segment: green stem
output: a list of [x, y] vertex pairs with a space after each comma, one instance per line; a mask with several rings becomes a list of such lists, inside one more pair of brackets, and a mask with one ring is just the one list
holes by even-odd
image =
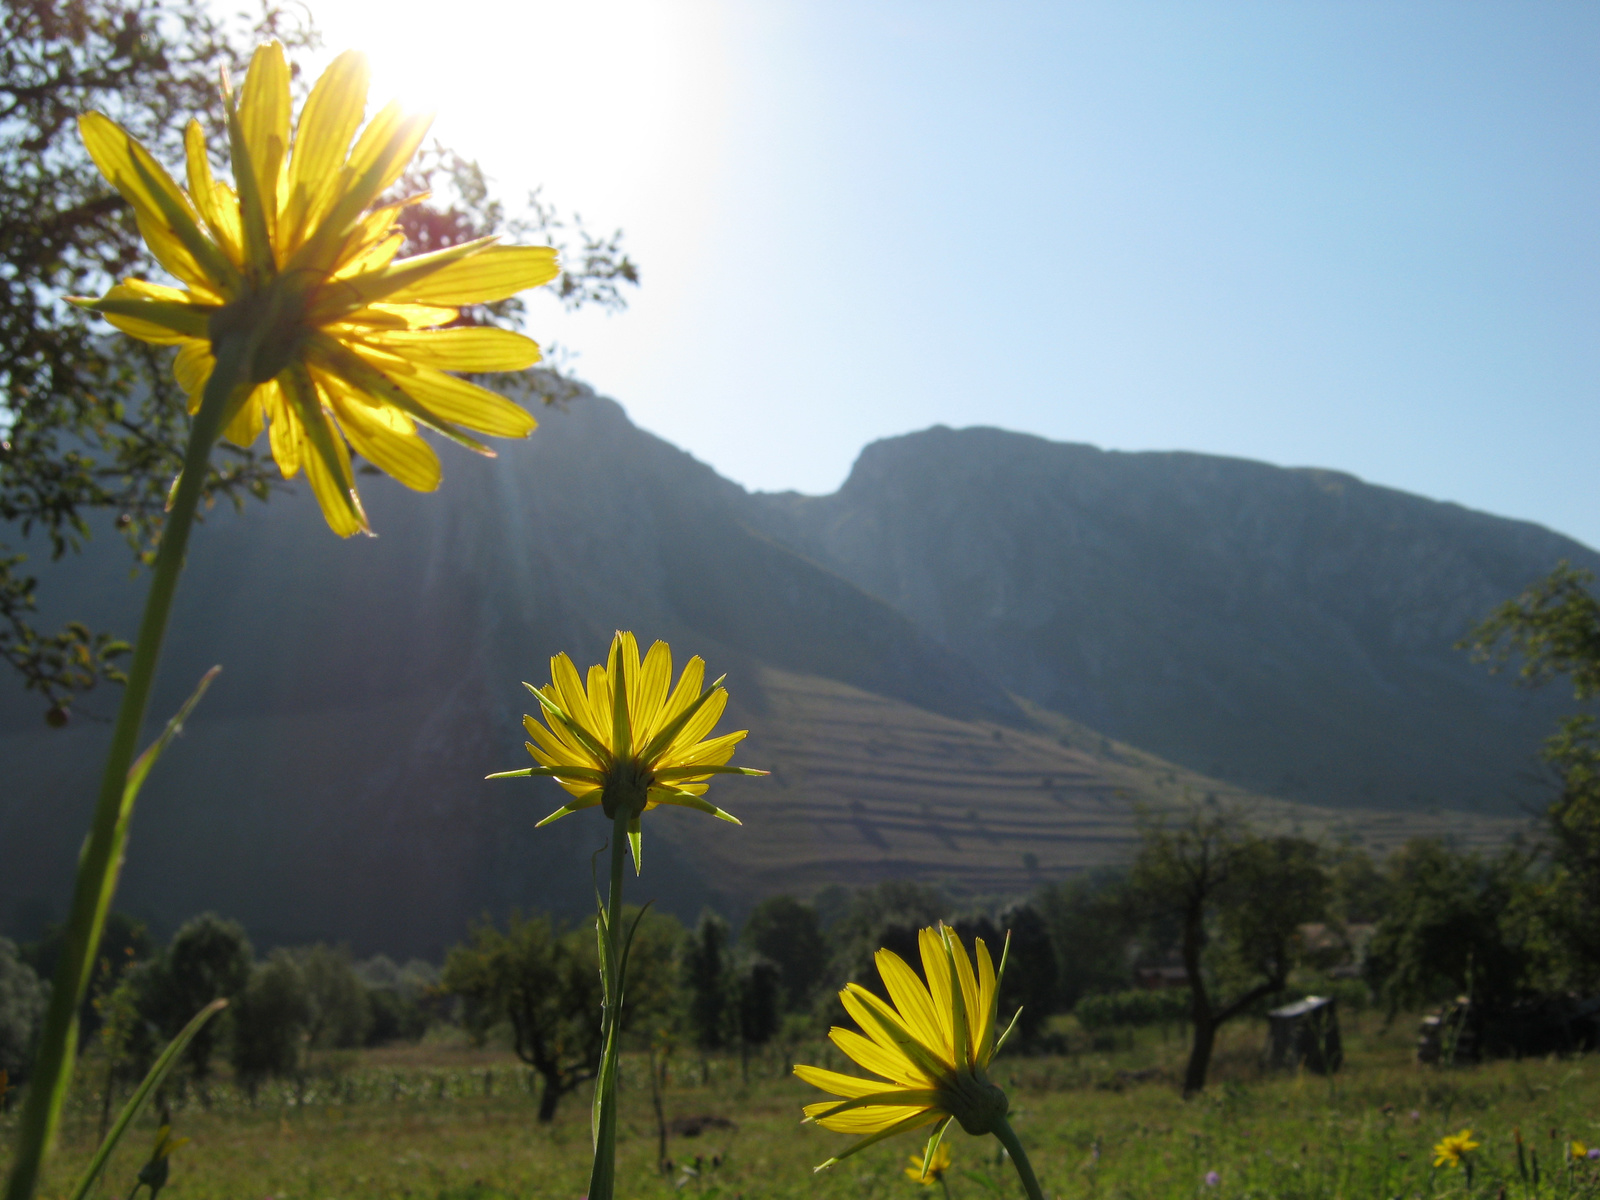
[[623, 992], [621, 950], [622, 886], [629, 814], [626, 805], [618, 804], [612, 837], [610, 867], [609, 898], [604, 935], [601, 939], [601, 952], [605, 956], [604, 971], [605, 992], [603, 1014], [604, 1047], [601, 1068], [596, 1084], [593, 1130], [595, 1152], [587, 1195], [588, 1200], [612, 1200], [614, 1192], [617, 1113], [616, 1083], [620, 1035], [620, 1020]]
[[126, 685], [114, 729], [89, 836], [81, 850], [72, 906], [27, 1098], [19, 1124], [16, 1157], [7, 1186], [6, 1200], [33, 1200], [46, 1153], [54, 1137], [76, 1056], [77, 1014], [92, 973], [93, 963], [120, 869], [130, 813], [125, 794], [194, 517], [207, 475], [209, 454], [220, 433], [222, 415], [241, 375], [246, 351], [241, 340], [231, 340], [217, 348], [217, 362], [192, 425], [182, 471], [161, 538]]
[[1035, 1176], [1029, 1160], [1015, 1132], [1003, 1116], [998, 1119], [993, 1132], [1005, 1148], [1010, 1156], [1021, 1180], [1029, 1200], [1044, 1200], [1043, 1193]]

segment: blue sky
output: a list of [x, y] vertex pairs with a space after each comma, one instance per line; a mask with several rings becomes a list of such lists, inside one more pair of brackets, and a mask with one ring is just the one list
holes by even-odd
[[316, 4], [332, 50], [356, 44], [374, 58], [376, 92], [437, 109], [439, 134], [481, 162], [511, 198], [535, 184], [600, 227], [623, 226], [645, 281], [627, 315], [563, 317], [552, 303], [534, 307], [528, 332], [573, 347], [577, 372], [622, 402], [635, 419], [750, 488], [832, 491], [866, 441], [940, 423], [993, 425], [1117, 449], [1185, 449], [1345, 470], [1380, 483], [1546, 524], [1600, 546], [1595, 464], [1600, 450], [1600, 6], [1572, 4], [981, 4], [590, 0], [582, 4], [456, 2], [445, 25], [422, 0], [391, 0], [379, 28], [353, 0]]

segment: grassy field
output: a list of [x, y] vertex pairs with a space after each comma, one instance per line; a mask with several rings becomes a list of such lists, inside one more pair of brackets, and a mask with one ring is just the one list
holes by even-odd
[[[1048, 1193], [1058, 1197], [1301, 1197], [1600, 1196], [1600, 1163], [1571, 1161], [1569, 1144], [1600, 1142], [1600, 1059], [1540, 1060], [1441, 1070], [1411, 1063], [1409, 1020], [1386, 1030], [1371, 1016], [1347, 1033], [1348, 1065], [1336, 1078], [1262, 1075], [1260, 1026], [1242, 1023], [1223, 1037], [1214, 1083], [1203, 1097], [1185, 1104], [1171, 1086], [1185, 1048], [1180, 1038], [1149, 1030], [1115, 1047], [1059, 1057], [1002, 1059], [997, 1076], [1012, 1094], [1013, 1118]], [[174, 1131], [194, 1140], [175, 1155], [167, 1200], [254, 1200], [325, 1197], [417, 1197], [426, 1200], [500, 1200], [504, 1197], [578, 1199], [585, 1191], [589, 1150], [587, 1094], [568, 1097], [552, 1125], [537, 1126], [527, 1072], [504, 1052], [428, 1043], [343, 1059], [301, 1086], [272, 1089], [253, 1108], [225, 1082], [214, 1086], [207, 1106], [193, 1093], [173, 1104]], [[849, 1139], [798, 1123], [798, 1107], [814, 1093], [785, 1076], [778, 1056], [751, 1062], [748, 1084], [736, 1059], [711, 1062], [705, 1079], [698, 1058], [675, 1056], [663, 1104], [667, 1122], [703, 1131], [669, 1137], [670, 1171], [657, 1167], [657, 1128], [643, 1059], [626, 1063], [619, 1175], [624, 1196], [743, 1197], [910, 1197], [924, 1193], [902, 1174], [913, 1138], [882, 1144], [820, 1175], [810, 1169], [846, 1145]], [[954, 1133], [950, 1195], [965, 1200], [1021, 1193], [993, 1143]], [[42, 1195], [60, 1196], [89, 1151], [99, 1110], [92, 1096], [80, 1095]], [[153, 1115], [144, 1120], [112, 1163], [104, 1195], [125, 1196], [156, 1128]], [[1440, 1136], [1470, 1128], [1481, 1143], [1468, 1171], [1432, 1168], [1430, 1149]], [[1513, 1132], [1520, 1127], [1527, 1148], [1520, 1172]], [[0, 1119], [8, 1145], [16, 1115]], [[819, 1046], [800, 1059], [826, 1061]]]

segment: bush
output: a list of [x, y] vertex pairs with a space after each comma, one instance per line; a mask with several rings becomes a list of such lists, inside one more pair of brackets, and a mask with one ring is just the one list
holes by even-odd
[[1188, 989], [1165, 989], [1159, 990], [1138, 989], [1087, 996], [1080, 1000], [1073, 1010], [1081, 1028], [1091, 1031], [1121, 1026], [1144, 1026], [1176, 1023], [1186, 1020], [1190, 1015], [1191, 999]]
[[32, 1060], [35, 1041], [44, 1018], [48, 989], [32, 968], [20, 960], [15, 943], [0, 937], [0, 1071], [4, 1071], [13, 1085], [25, 1080]]
[[290, 952], [281, 949], [274, 952], [269, 961], [253, 969], [249, 983], [234, 1001], [234, 1033], [232, 1062], [237, 1075], [253, 1098], [259, 1083], [268, 1077], [293, 1075], [298, 1070], [312, 1015], [311, 1000], [303, 970]]

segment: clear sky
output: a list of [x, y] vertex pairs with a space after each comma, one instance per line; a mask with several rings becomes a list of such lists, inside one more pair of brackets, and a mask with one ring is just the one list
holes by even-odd
[[939, 0], [547, 1], [312, 0], [331, 49], [365, 48], [379, 75], [375, 93], [437, 110], [439, 135], [483, 164], [511, 199], [535, 185], [597, 227], [623, 227], [645, 281], [626, 315], [564, 318], [554, 304], [535, 305], [528, 332], [573, 347], [577, 373], [622, 402], [634, 419], [752, 489], [834, 490], [866, 441], [929, 426], [987, 424], [1118, 449], [1186, 449], [1349, 471], [1371, 481], [1546, 524], [1600, 547], [1600, 5], [1532, 3], [944, 3]]

